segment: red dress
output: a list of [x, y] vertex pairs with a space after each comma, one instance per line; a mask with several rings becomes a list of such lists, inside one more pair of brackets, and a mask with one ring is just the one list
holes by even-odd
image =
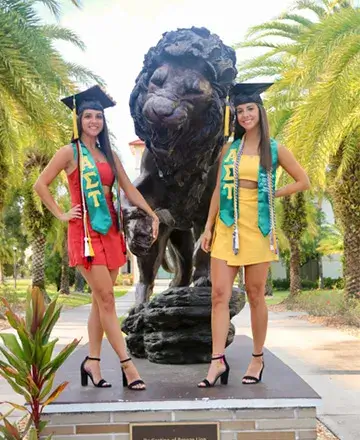
[[[126, 263], [126, 247], [123, 235], [118, 229], [117, 224], [117, 215], [114, 206], [111, 192], [105, 196], [107, 202], [112, 220], [112, 224], [106, 236], [93, 230], [88, 219], [88, 228], [91, 238], [91, 242], [95, 255], [91, 261], [91, 265], [105, 265], [110, 270], [117, 269]], [[68, 230], [68, 242], [69, 266], [72, 267], [80, 265], [84, 265], [84, 232], [82, 219], [73, 219], [69, 221]], [[67, 176], [71, 201], [72, 206], [81, 205], [81, 195], [79, 177], [79, 171], [77, 167], [72, 173]], [[114, 183], [114, 175], [110, 166], [107, 162], [96, 162], [102, 185], [111, 187]]]

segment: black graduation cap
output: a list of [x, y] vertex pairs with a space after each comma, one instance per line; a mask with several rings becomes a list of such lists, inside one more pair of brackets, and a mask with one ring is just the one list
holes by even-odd
[[263, 105], [263, 102], [260, 95], [273, 85], [273, 83], [239, 83], [234, 85], [230, 92], [231, 99], [235, 107], [242, 104], [246, 104], [250, 102], [253, 102], [258, 104]]
[[107, 108], [116, 105], [116, 102], [98, 85], [96, 85], [84, 91], [79, 93], [62, 99], [61, 101], [68, 107], [72, 110], [74, 109], [74, 103], [75, 105], [77, 115], [85, 109], [89, 109], [98, 110], [102, 111]]

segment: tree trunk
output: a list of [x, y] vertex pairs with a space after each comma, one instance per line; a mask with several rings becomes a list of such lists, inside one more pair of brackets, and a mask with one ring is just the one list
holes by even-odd
[[85, 284], [86, 284], [85, 280], [79, 271], [76, 268], [75, 273], [75, 292], [85, 293], [84, 292]]
[[359, 231], [356, 231], [355, 228], [345, 228], [344, 235], [344, 258], [345, 262], [344, 266], [345, 288], [345, 294], [347, 298], [355, 298], [360, 299], [360, 236]]
[[300, 293], [301, 289], [300, 266], [300, 254], [299, 243], [296, 241], [291, 241], [290, 244], [290, 294], [293, 298]]
[[45, 287], [45, 249], [46, 239], [44, 235], [40, 234], [32, 241], [32, 287], [39, 287], [44, 296], [45, 302], [49, 303], [51, 298], [47, 295]]
[[70, 293], [69, 278], [69, 260], [67, 244], [67, 236], [65, 235], [63, 242], [62, 263], [61, 272], [61, 276], [60, 293], [63, 294], [69, 295]]
[[358, 145], [356, 154], [345, 172], [332, 188], [335, 213], [340, 220], [344, 230], [344, 273], [345, 285], [344, 294], [346, 298], [355, 298], [360, 299], [360, 237], [359, 233], [360, 227], [360, 218], [359, 214], [360, 198], [360, 146]]
[[265, 289], [265, 296], [273, 296], [273, 291], [272, 278], [272, 274], [271, 267], [270, 265], [268, 272]]
[[322, 289], [324, 288], [324, 284], [323, 267], [322, 257], [321, 254], [318, 258], [318, 262], [319, 276], [319, 288]]

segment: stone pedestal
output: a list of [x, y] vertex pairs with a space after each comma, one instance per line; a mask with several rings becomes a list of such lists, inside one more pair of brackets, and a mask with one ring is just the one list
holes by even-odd
[[[136, 357], [145, 358], [152, 362], [167, 364], [183, 364], [206, 363], [210, 361], [212, 349], [211, 326], [211, 287], [183, 287], [181, 288], [170, 288], [164, 292], [153, 297], [148, 304], [134, 307], [123, 324], [122, 329], [127, 335], [126, 341], [130, 353]], [[234, 288], [230, 304], [230, 317], [237, 315], [245, 305], [245, 295]], [[230, 324], [227, 342], [227, 347], [233, 340], [235, 332], [234, 326]]]
[[235, 336], [234, 341], [226, 351], [227, 360], [231, 368], [228, 386], [218, 385], [212, 388], [202, 389], [197, 387], [197, 383], [206, 376], [207, 364], [181, 365], [154, 364], [145, 359], [134, 360], [140, 374], [147, 386], [146, 391], [135, 392], [122, 387], [120, 366], [120, 362], [106, 340], [104, 342], [101, 367], [104, 378], [112, 384], [112, 388], [101, 389], [91, 386], [81, 387], [79, 379], [79, 365], [88, 353], [88, 346], [80, 347], [65, 363], [58, 372], [54, 386], [64, 381], [69, 381], [69, 385], [56, 401], [45, 407], [44, 419], [49, 422], [43, 436], [53, 434], [53, 440], [130, 440], [131, 424], [192, 423], [219, 422], [219, 433], [218, 440], [316, 440], [316, 408], [321, 402], [319, 396], [293, 371], [266, 349], [264, 353], [266, 367], [262, 383], [254, 385], [242, 385], [241, 380], [250, 360], [252, 348], [252, 340], [244, 336]]

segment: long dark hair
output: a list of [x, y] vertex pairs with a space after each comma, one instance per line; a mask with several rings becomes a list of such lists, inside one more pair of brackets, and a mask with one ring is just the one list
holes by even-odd
[[[260, 139], [259, 147], [260, 163], [262, 167], [268, 171], [271, 170], [272, 162], [270, 144], [270, 140], [269, 127], [267, 115], [265, 108], [261, 105], [257, 104], [259, 111]], [[242, 139], [245, 133], [245, 129], [238, 123], [236, 112], [235, 113], [235, 121], [234, 140], [238, 139]]]
[[[103, 114], [103, 130], [99, 133], [98, 138], [100, 148], [101, 152], [105, 155], [106, 159], [110, 166], [113, 172], [115, 177], [117, 177], [117, 174], [115, 162], [113, 154], [114, 154], [112, 150], [107, 125], [104, 113]], [[91, 107], [83, 108], [77, 117], [77, 123], [79, 138], [81, 138], [82, 132], [82, 117], [85, 110], [93, 109]], [[71, 141], [74, 142], [74, 137]], [[95, 107], [94, 110], [98, 110]]]

